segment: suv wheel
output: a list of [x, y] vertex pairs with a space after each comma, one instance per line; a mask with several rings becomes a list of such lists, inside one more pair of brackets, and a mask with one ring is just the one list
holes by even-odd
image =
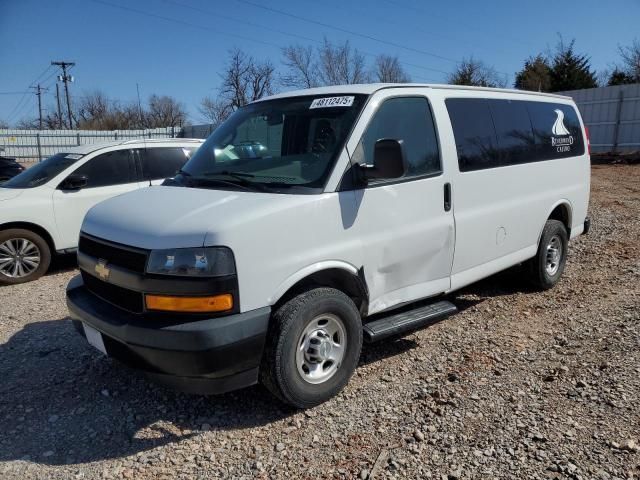
[[32, 231], [21, 229], [9, 229], [0, 232], [0, 284], [17, 284], [35, 280], [43, 275], [48, 269], [51, 258], [51, 253], [47, 242], [40, 236]]
[[545, 225], [540, 241], [536, 256], [529, 261], [530, 275], [532, 283], [536, 286], [544, 290], [549, 289], [557, 284], [563, 272], [566, 263], [568, 248], [568, 236], [567, 231], [563, 223], [557, 220], [548, 220]]
[[348, 382], [358, 364], [362, 343], [362, 326], [359, 312], [352, 300], [342, 292], [331, 288], [315, 288], [293, 298], [281, 306], [273, 315], [261, 369], [261, 381], [272, 393], [286, 403], [298, 408], [307, 408], [315, 406], [338, 394]]

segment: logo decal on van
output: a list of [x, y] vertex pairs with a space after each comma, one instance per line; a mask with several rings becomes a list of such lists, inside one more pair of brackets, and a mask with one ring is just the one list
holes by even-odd
[[570, 133], [567, 129], [564, 124], [564, 113], [558, 109], [553, 110], [557, 115], [557, 119], [553, 125], [552, 130], [553, 135], [556, 136], [570, 135]]
[[555, 109], [554, 112], [556, 113], [557, 117], [552, 127], [552, 132], [551, 143], [553, 147], [556, 147], [558, 153], [569, 152], [574, 140], [569, 131], [564, 124], [564, 114], [560, 109]]

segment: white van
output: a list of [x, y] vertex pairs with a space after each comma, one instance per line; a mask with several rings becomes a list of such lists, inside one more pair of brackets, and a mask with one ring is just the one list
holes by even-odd
[[151, 185], [157, 185], [177, 172], [204, 141], [197, 139], [138, 139], [106, 142], [67, 148], [30, 168], [0, 186], [0, 285], [22, 283], [37, 279], [47, 271], [53, 252], [68, 253], [76, 250], [81, 223], [87, 211], [98, 202], [117, 195]]
[[76, 326], [95, 348], [170, 385], [189, 392], [216, 393], [262, 382], [281, 400], [298, 407], [309, 407], [329, 399], [345, 386], [357, 365], [363, 340], [376, 341], [403, 334], [457, 311], [442, 295], [512, 266], [528, 262], [531, 280], [542, 289], [556, 285], [565, 267], [569, 240], [586, 231], [590, 180], [588, 141], [577, 107], [569, 97], [508, 90], [430, 85], [377, 84], [327, 87], [276, 95], [243, 107], [216, 130], [176, 177], [162, 186], [120, 196], [93, 207], [83, 222], [78, 254], [81, 274], [69, 283], [66, 300]]

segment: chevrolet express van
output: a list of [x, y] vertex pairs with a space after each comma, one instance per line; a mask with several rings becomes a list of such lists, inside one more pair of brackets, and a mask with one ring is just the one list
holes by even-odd
[[563, 274], [570, 240], [586, 231], [590, 180], [588, 141], [577, 107], [569, 97], [509, 90], [431, 85], [377, 84], [323, 87], [272, 96], [240, 108], [213, 133], [172, 181], [104, 201], [89, 211], [81, 228], [78, 257], [81, 272], [68, 286], [67, 303], [76, 326], [92, 346], [166, 384], [191, 393], [219, 393], [261, 382], [281, 400], [299, 408], [316, 405], [337, 394], [347, 383], [358, 363], [362, 342], [389, 339], [455, 313], [457, 308], [442, 296], [507, 268], [525, 262], [530, 280], [544, 290], [555, 285]]

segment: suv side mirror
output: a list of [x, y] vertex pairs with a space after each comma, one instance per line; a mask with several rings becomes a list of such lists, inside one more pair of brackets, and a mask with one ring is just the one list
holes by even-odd
[[374, 148], [374, 165], [361, 165], [366, 179], [394, 179], [402, 177], [405, 172], [405, 163], [402, 140], [390, 139], [381, 139], [376, 141]]
[[61, 182], [58, 188], [62, 190], [72, 191], [76, 191], [80, 190], [86, 186], [88, 182], [88, 178], [86, 175], [78, 174], [71, 174], [65, 179]]

